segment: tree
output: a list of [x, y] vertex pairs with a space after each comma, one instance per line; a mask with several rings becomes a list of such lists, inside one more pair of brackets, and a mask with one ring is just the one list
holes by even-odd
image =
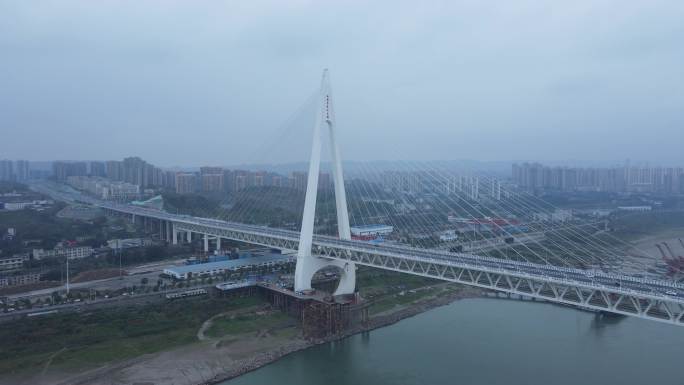
[[143, 277], [141, 280], [141, 285], [143, 285], [143, 286], [148, 284], [149, 281], [147, 277]]

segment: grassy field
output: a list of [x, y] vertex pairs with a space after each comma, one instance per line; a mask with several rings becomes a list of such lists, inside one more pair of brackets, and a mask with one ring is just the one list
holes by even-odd
[[287, 315], [281, 312], [275, 312], [263, 315], [253, 314], [243, 314], [232, 317], [220, 317], [214, 320], [212, 325], [208, 330], [206, 334], [210, 337], [218, 338], [227, 335], [231, 335], [248, 333], [266, 329], [278, 329], [296, 324], [293, 319]]
[[441, 286], [432, 287], [416, 290], [406, 291], [402, 294], [396, 293], [398, 294], [385, 295], [375, 300], [369, 309], [371, 315], [380, 313], [394, 308], [398, 306], [403, 306], [412, 304], [431, 297], [438, 297], [452, 293], [457, 290], [456, 286], [440, 285]]
[[228, 299], [196, 298], [152, 305], [101, 310], [88, 313], [75, 313], [34, 318], [5, 324], [0, 329], [0, 373], [15, 373], [31, 370], [40, 370], [51, 356], [53, 365], [65, 368], [85, 368], [134, 357], [196, 342], [196, 333], [203, 322], [211, 316], [228, 310], [257, 305], [263, 302], [257, 298]]

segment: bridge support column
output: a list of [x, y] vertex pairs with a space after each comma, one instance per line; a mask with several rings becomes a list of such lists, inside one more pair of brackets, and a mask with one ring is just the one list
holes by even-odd
[[204, 247], [204, 251], [205, 253], [209, 252], [209, 236], [206, 234], [203, 235]]
[[354, 263], [319, 257], [312, 255], [312, 243], [318, 185], [318, 180], [320, 169], [321, 145], [321, 127], [325, 123], [329, 131], [331, 153], [338, 225], [338, 231], [340, 239], [351, 239], [345, 190], [340, 152], [335, 139], [335, 123], [331, 91], [327, 68], [323, 74], [320, 91], [316, 121], [313, 132], [313, 138], [307, 182], [307, 186], [297, 258], [295, 277], [295, 291], [311, 289], [311, 279], [318, 270], [328, 266], [333, 266], [341, 268], [340, 281], [334, 295], [353, 294], [355, 289], [355, 267]]
[[221, 237], [217, 237], [216, 240], [216, 250], [220, 252], [221, 248]]
[[165, 223], [166, 233], [167, 233], [166, 238], [167, 241], [171, 240], [172, 236], [172, 223], [168, 221], [163, 222]]
[[187, 231], [186, 233], [186, 237], [187, 243], [191, 243], [192, 241], [192, 233], [191, 231]]
[[175, 227], [175, 224], [172, 224], [171, 228], [172, 234], [172, 243], [173, 245], [177, 245], [178, 243], [178, 232]]

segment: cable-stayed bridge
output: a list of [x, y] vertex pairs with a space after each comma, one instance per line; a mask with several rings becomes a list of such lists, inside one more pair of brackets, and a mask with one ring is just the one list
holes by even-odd
[[[632, 316], [684, 326], [684, 285], [666, 281], [637, 278], [625, 275], [599, 273], [576, 269], [525, 262], [510, 261], [464, 253], [455, 253], [404, 246], [372, 245], [363, 241], [346, 240], [325, 236], [313, 236], [312, 254], [346, 263], [351, 263], [428, 277], [509, 293], [523, 295], [562, 304]], [[149, 218], [158, 222], [162, 236], [172, 241], [181, 241], [181, 234], [201, 234], [207, 243], [210, 238], [222, 238], [286, 250], [298, 250], [300, 238], [299, 232], [175, 214], [129, 205], [98, 201], [93, 199], [80, 198], [88, 203], [116, 212], [130, 215], [135, 218]]]
[[[335, 294], [349, 294], [354, 292], [356, 264], [459, 283], [514, 294], [543, 299], [550, 302], [578, 307], [584, 309], [614, 313], [684, 326], [684, 285], [674, 281], [647, 278], [569, 266], [557, 266], [547, 262], [539, 252], [539, 259], [547, 263], [489, 257], [473, 252], [455, 252], [397, 244], [376, 245], [351, 239], [347, 201], [340, 152], [335, 139], [335, 120], [328, 75], [325, 71], [318, 98], [318, 107], [311, 152], [302, 219], [301, 232], [224, 220], [175, 214], [137, 205], [108, 202], [81, 195], [76, 197], [65, 194], [60, 198], [80, 201], [103, 208], [107, 211], [128, 215], [134, 220], [142, 220], [153, 223], [161, 237], [174, 244], [191, 239], [194, 233], [203, 236], [205, 251], [209, 251], [210, 240], [220, 249], [221, 238], [296, 252], [295, 291], [310, 288], [312, 276], [322, 268], [333, 266], [341, 270], [340, 283]], [[330, 142], [338, 237], [314, 234], [314, 228], [321, 156], [321, 135], [326, 127]], [[524, 210], [533, 210], [535, 205], [517, 200]], [[557, 248], [573, 253], [563, 242], [556, 242]], [[491, 183], [492, 190], [500, 194], [499, 183]], [[608, 250], [598, 243], [596, 249], [599, 254]], [[587, 244], [597, 244], [596, 240], [586, 237]], [[602, 263], [606, 255], [594, 255]], [[575, 232], [573, 236], [582, 239], [583, 233]], [[509, 212], [510, 208], [499, 207], [500, 211]], [[554, 250], [545, 247], [552, 255]]]

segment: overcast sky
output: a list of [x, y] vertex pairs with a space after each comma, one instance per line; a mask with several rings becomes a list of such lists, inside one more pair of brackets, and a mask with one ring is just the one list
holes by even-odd
[[[260, 143], [275, 139], [281, 126], [315, 92], [323, 67], [331, 68], [342, 153], [346, 159], [370, 159], [583, 160], [618, 162], [628, 158], [666, 165], [684, 165], [684, 1], [598, 1], [482, 1], [169, 1], [76, 1], [0, 0], [0, 158], [41, 160], [62, 159], [117, 159], [134, 154], [161, 166], [214, 164], [225, 165], [269, 159], [267, 153], [254, 155]], [[305, 142], [308, 128], [295, 131]], [[304, 159], [309, 155], [298, 148], [296, 157]]]

